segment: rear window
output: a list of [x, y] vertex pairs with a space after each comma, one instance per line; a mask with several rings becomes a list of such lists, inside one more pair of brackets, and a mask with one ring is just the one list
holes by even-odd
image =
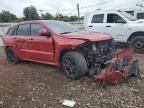
[[17, 35], [29, 35], [30, 25], [31, 24], [21, 24], [20, 26], [19, 24], [17, 31]]
[[99, 15], [94, 15], [92, 19], [92, 23], [103, 23], [104, 18], [104, 14], [97, 14]]
[[12, 27], [10, 27], [7, 32], [6, 35], [13, 36], [11, 35], [15, 35], [16, 26]]

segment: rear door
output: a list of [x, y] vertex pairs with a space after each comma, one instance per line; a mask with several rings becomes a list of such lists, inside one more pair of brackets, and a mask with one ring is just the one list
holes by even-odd
[[18, 56], [22, 59], [24, 59], [28, 57], [28, 53], [24, 50], [27, 49], [27, 45], [26, 41], [28, 38], [30, 34], [29, 29], [30, 31], [30, 24], [21, 24], [17, 26], [16, 35], [13, 36], [14, 43], [13, 41], [14, 48]]
[[97, 14], [92, 14], [90, 17], [91, 21], [90, 19], [87, 25], [87, 28], [85, 28], [89, 31], [96, 32], [104, 32], [105, 30], [104, 31], [105, 27], [105, 22], [104, 24], [105, 14], [104, 13], [101, 13]]
[[41, 62], [50, 63], [54, 61], [53, 45], [52, 36], [49, 37], [45, 36], [41, 36], [38, 32], [40, 31], [38, 30], [46, 29], [46, 28], [38, 23], [31, 23], [30, 30], [30, 35], [31, 35], [27, 41], [28, 49], [26, 50], [29, 54], [29, 55], [28, 59], [34, 61]]

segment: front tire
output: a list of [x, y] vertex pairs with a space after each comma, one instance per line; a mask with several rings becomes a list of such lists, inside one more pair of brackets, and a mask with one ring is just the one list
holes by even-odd
[[142, 53], [144, 53], [144, 36], [137, 36], [133, 38], [130, 42], [130, 46], [132, 46], [134, 48], [135, 52]]
[[65, 53], [63, 57], [62, 58], [62, 67], [66, 76], [71, 79], [75, 80], [80, 78], [81, 77], [85, 75], [88, 70], [87, 64], [85, 59], [83, 55], [80, 53], [75, 51], [71, 51], [66, 53]]
[[6, 51], [6, 57], [8, 62], [12, 64], [18, 64], [20, 61], [18, 57], [17, 58], [16, 54], [12, 48], [7, 48]]

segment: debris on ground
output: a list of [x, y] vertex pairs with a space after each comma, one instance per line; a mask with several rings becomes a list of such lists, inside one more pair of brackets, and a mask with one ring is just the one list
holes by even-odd
[[[64, 108], [61, 101], [62, 100], [66, 99], [71, 100], [73, 99], [76, 103], [73, 108], [144, 108], [144, 79], [137, 79], [133, 78], [129, 80], [124, 83], [121, 83], [114, 86], [112, 85], [107, 85], [106, 89], [103, 88], [102, 83], [94, 81], [92, 78], [88, 77], [84, 77], [79, 80], [74, 81], [67, 78], [65, 76], [61, 69], [48, 65], [41, 64], [37, 63], [27, 62], [21, 62], [20, 64], [16, 65], [9, 64], [5, 59], [2, 49], [1, 47], [0, 50], [0, 108]], [[135, 58], [140, 60], [141, 74], [144, 75], [144, 54], [137, 54], [136, 53]]]
[[139, 75], [142, 77], [140, 78], [144, 78], [144, 75], [143, 74]]
[[4, 102], [2, 101], [0, 101], [0, 106], [3, 106]]
[[75, 101], [67, 100], [63, 100], [63, 103], [62, 103], [64, 106], [71, 107], [71, 108], [74, 107], [74, 106], [76, 102]]

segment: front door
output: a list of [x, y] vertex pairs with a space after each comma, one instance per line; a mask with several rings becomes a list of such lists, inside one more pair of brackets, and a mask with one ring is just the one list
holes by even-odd
[[107, 14], [107, 24], [106, 22], [105, 27], [106, 33], [111, 34], [111, 35], [115, 40], [115, 41], [119, 42], [123, 42], [127, 39], [125, 39], [127, 34], [128, 28], [126, 22], [123, 18], [118, 15], [114, 13], [110, 14]]
[[31, 24], [30, 25], [30, 35], [32, 35], [28, 38], [27, 43], [28, 47], [27, 51], [29, 55], [28, 58], [29, 59], [35, 61], [48, 63], [52, 63], [54, 60], [54, 52], [53, 45], [52, 36], [49, 37], [45, 36], [40, 36], [39, 32], [38, 34], [39, 30], [46, 29], [43, 26], [37, 23], [33, 23]]

